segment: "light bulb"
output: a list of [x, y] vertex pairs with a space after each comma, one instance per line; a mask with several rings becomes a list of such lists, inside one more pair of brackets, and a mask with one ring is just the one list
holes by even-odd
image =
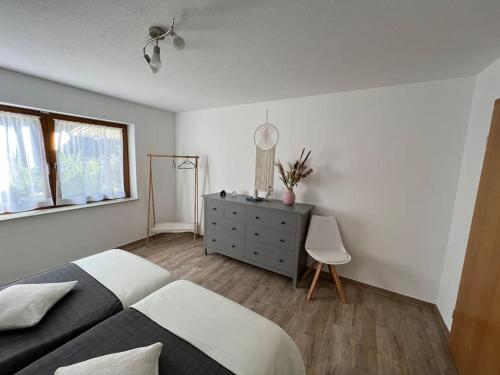
[[157, 44], [155, 47], [154, 45], [153, 53], [150, 64], [149, 64], [153, 73], [154, 73], [158, 72], [161, 67], [160, 48]]
[[170, 36], [172, 49], [173, 48], [179, 51], [183, 50], [185, 47], [185, 42], [183, 38], [174, 33], [173, 32]]
[[150, 69], [152, 73], [157, 73], [159, 70], [160, 69], [151, 65], [149, 65]]

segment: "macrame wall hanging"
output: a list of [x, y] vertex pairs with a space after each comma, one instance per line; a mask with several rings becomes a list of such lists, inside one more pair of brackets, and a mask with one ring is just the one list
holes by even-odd
[[268, 192], [273, 189], [274, 173], [275, 151], [279, 138], [279, 133], [276, 126], [268, 122], [268, 112], [266, 109], [266, 122], [257, 128], [254, 134], [254, 141], [256, 148], [255, 184], [254, 189]]

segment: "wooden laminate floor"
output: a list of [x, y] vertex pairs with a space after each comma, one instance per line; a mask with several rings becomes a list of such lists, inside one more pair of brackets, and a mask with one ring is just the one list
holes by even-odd
[[296, 342], [303, 356], [308, 374], [419, 374], [423, 375], [444, 374], [457, 374], [448, 350], [446, 339], [436, 315], [431, 307], [349, 282], [343, 281], [349, 304], [342, 304], [334, 285], [327, 274], [321, 276], [314, 300], [306, 301], [306, 295], [311, 278], [299, 284], [297, 289], [292, 288], [290, 279], [232, 259], [218, 254], [203, 255], [201, 239], [194, 248], [192, 235], [186, 234], [159, 235], [151, 241], [148, 249], [142, 242], [123, 247], [168, 269], [175, 277], [190, 280], [239, 303], [273, 321], [284, 329]]

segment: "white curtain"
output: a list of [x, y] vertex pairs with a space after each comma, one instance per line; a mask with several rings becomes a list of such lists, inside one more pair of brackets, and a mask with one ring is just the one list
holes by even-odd
[[88, 202], [125, 197], [123, 167], [123, 132], [121, 128], [89, 124], [69, 121], [55, 120], [55, 141], [58, 178], [56, 204], [82, 204]]
[[15, 212], [20, 212], [53, 205], [49, 182], [47, 161], [44, 146], [42, 129], [39, 117], [8, 112], [0, 112], [0, 213]]

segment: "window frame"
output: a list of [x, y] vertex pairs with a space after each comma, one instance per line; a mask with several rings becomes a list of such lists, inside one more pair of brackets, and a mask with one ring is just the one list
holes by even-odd
[[[123, 173], [125, 198], [105, 199], [97, 202], [109, 201], [120, 199], [130, 198], [130, 182], [129, 159], [128, 134], [128, 125], [123, 123], [113, 122], [97, 119], [51, 112], [8, 105], [0, 104], [0, 111], [25, 114], [39, 117], [41, 123], [46, 160], [49, 171], [49, 181], [52, 197], [52, 206], [38, 208], [21, 212], [27, 212], [39, 210], [51, 209], [58, 207], [69, 206], [66, 204], [57, 204], [57, 169], [55, 139], [55, 120], [59, 120], [70, 121], [102, 126], [120, 128], [122, 129], [123, 153]], [[14, 214], [9, 212], [0, 214], [0, 216]], [[96, 203], [96, 202], [87, 202], [87, 204]]]

